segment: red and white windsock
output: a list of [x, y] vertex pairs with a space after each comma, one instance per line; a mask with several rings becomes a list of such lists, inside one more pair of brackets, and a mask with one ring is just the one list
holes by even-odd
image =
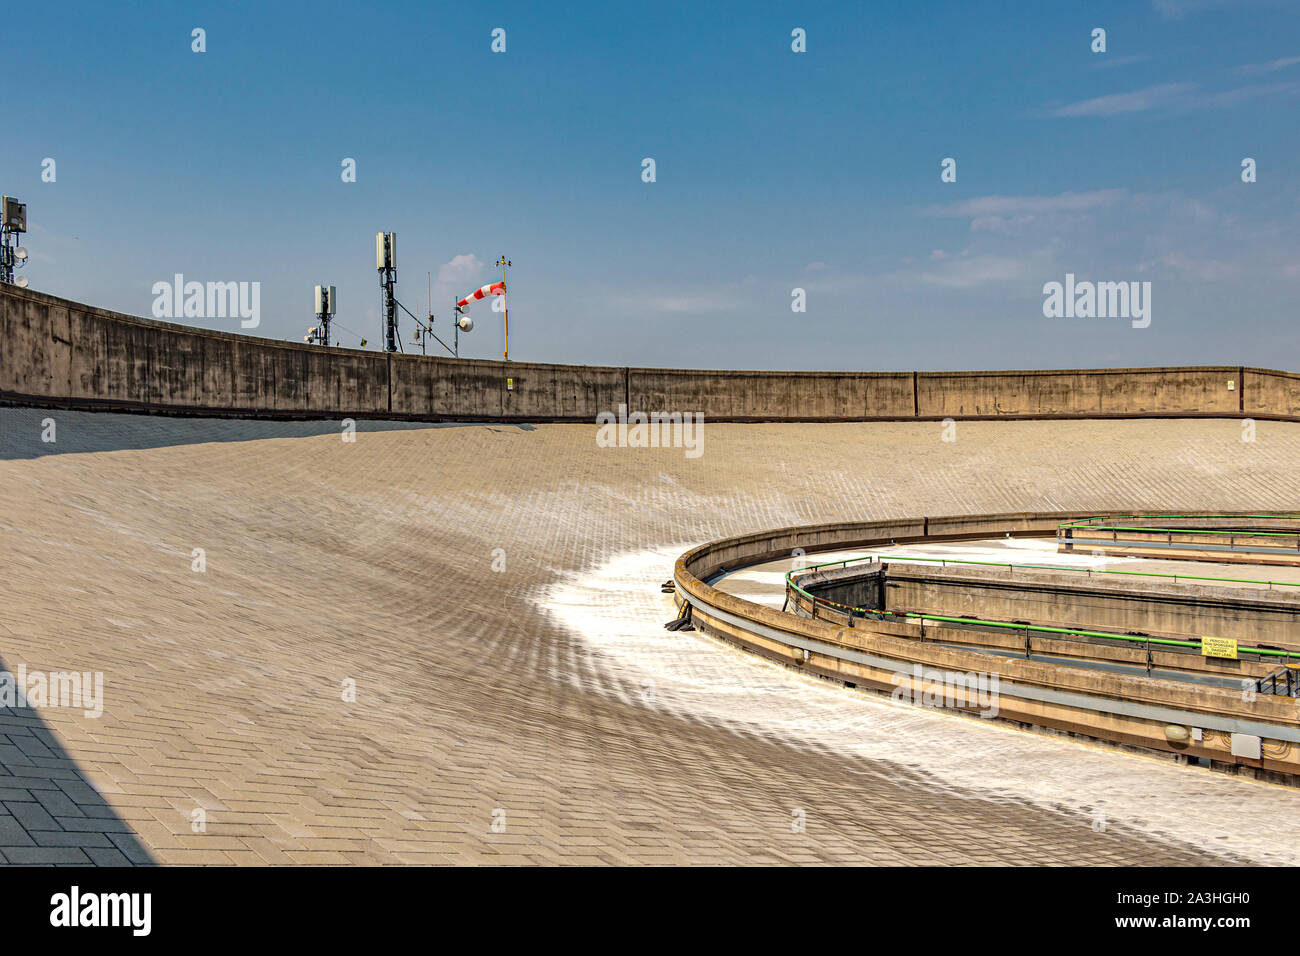
[[488, 296], [506, 295], [506, 286], [504, 281], [496, 281], [485, 285], [458, 301], [456, 305], [458, 309], [463, 309], [475, 301], [480, 300]]

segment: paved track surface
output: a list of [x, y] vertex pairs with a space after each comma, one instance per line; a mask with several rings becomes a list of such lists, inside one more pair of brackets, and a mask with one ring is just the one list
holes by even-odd
[[[11, 863], [903, 863], [1182, 864], [1228, 862], [1233, 857], [1113, 821], [1099, 832], [1076, 812], [990, 796], [978, 787], [943, 785], [903, 764], [814, 748], [692, 716], [689, 695], [671, 710], [653, 706], [599, 657], [600, 633], [577, 633], [543, 606], [559, 582], [631, 552], [688, 545], [723, 535], [806, 522], [1031, 509], [1292, 509], [1300, 489], [1300, 425], [1262, 422], [1250, 444], [1235, 421], [959, 423], [957, 442], [942, 442], [940, 424], [707, 425], [703, 457], [688, 460], [681, 450], [597, 448], [594, 426], [363, 425], [354, 442], [342, 441], [338, 423], [265, 423], [0, 408], [0, 554], [6, 586], [0, 609], [0, 666], [8, 670], [103, 672], [105, 709], [97, 719], [71, 707], [0, 710], [0, 857]], [[667, 563], [636, 584], [648, 634], [662, 635], [657, 586], [672, 570]], [[765, 666], [734, 653], [726, 659], [738, 687]], [[1300, 796], [1244, 780], [1221, 782], [1272, 801]], [[792, 700], [819, 690], [776, 669]], [[56, 421], [56, 442], [42, 442], [43, 419]], [[195, 548], [204, 549], [206, 572], [192, 571]], [[794, 808], [808, 821], [804, 833], [791, 827]]]

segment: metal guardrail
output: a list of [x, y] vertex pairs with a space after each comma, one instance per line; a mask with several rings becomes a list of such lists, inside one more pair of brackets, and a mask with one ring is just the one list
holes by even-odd
[[[1200, 727], [1227, 733], [1250, 734], [1273, 740], [1300, 744], [1300, 728], [1202, 711], [1191, 711], [1137, 700], [1097, 697], [1077, 692], [1004, 679], [1000, 683], [1001, 693], [1005, 696], [1060, 705], [1101, 714], [1116, 715], [1161, 723]], [[723, 622], [786, 646], [824, 655], [845, 662], [877, 668], [900, 675], [911, 676], [915, 666], [913, 662], [891, 658], [789, 632], [714, 606], [694, 594], [682, 578], [676, 578], [677, 590], [681, 598], [696, 609]], [[949, 681], [961, 678], [961, 674], [934, 667], [935, 679]]]
[[[1279, 527], [1295, 526], [1297, 517], [1284, 515], [1163, 514], [1113, 516], [1065, 521], [1058, 524], [1056, 536], [1059, 549], [1068, 552], [1081, 548], [1106, 549], [1118, 554], [1141, 552], [1193, 552], [1201, 554], [1281, 556], [1293, 564], [1300, 549], [1300, 531], [1278, 530]], [[1185, 526], [1161, 522], [1199, 521], [1203, 524], [1217, 520], [1235, 522], [1225, 527]], [[1252, 527], [1249, 521], [1268, 521], [1268, 526]]]
[[[1235, 514], [1213, 513], [1159, 513], [1144, 515], [1119, 515], [1099, 516], [1063, 521], [1058, 524], [1057, 529], [1096, 526], [1096, 522], [1105, 522], [1183, 519], [1202, 520], [1206, 519], [1219, 520], [1256, 519], [1283, 522], [1296, 522], [1300, 527], [1300, 516], [1281, 514]], [[1134, 530], [1153, 530], [1148, 527]], [[1155, 526], [1163, 530], [1165, 526]]]
[[1264, 579], [1236, 578], [1218, 576], [1097, 568], [1084, 568], [1058, 565], [984, 561], [969, 559], [935, 558], [908, 555], [871, 554], [853, 558], [807, 566], [793, 570], [786, 575], [800, 572], [864, 561], [885, 560], [922, 563], [936, 563], [943, 567], [950, 565], [965, 565], [1006, 568], [1010, 570], [1046, 570], [1088, 575], [1114, 575], [1137, 576], [1169, 579], [1176, 584], [1179, 580], [1231, 584], [1248, 584], [1282, 588], [1289, 587], [1300, 588], [1300, 582], [1278, 581]]
[[[921, 612], [895, 611], [849, 606], [810, 593], [795, 582], [792, 575], [838, 565], [845, 567], [851, 563], [886, 560], [928, 562], [939, 562], [944, 566], [952, 564], [1081, 572], [1094, 570], [1043, 565], [1016, 565], [1009, 563], [873, 554], [794, 569], [786, 573], [785, 579], [788, 586], [818, 606], [827, 607], [856, 616], [880, 620], [889, 618], [946, 624], [1022, 632], [1027, 636], [1032, 633], [1048, 634], [1055, 638], [1080, 639], [1082, 643], [1093, 643], [1098, 639], [1119, 641], [1150, 646], [1179, 647], [1201, 651], [1202, 641], [1100, 631], [1077, 628], [1065, 628], [977, 618], [929, 614]], [[1297, 652], [1282, 649], [1240, 646], [1237, 653], [1253, 653], [1262, 658], [1281, 658], [1289, 661]], [[1183, 575], [1187, 578], [1251, 583], [1300, 586], [1289, 582], [1270, 582]], [[1148, 572], [1108, 572], [1098, 568], [1096, 573], [1128, 573], [1144, 575]], [[1171, 575], [1151, 573], [1157, 577], [1178, 577]]]
[[1256, 681], [1256, 691], [1260, 693], [1267, 693], [1279, 696], [1300, 697], [1300, 672], [1294, 666], [1286, 666], [1267, 676]]

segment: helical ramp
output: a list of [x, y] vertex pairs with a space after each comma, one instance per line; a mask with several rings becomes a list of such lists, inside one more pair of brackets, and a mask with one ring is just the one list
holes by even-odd
[[[889, 612], [821, 600], [788, 575], [787, 609], [766, 607], [711, 586], [727, 572], [784, 557], [828, 551], [1010, 537], [1053, 537], [1068, 529], [1108, 527], [1090, 513], [1038, 512], [951, 517], [922, 517], [793, 527], [714, 540], [688, 551], [676, 561], [673, 577], [679, 613], [699, 631], [757, 654], [846, 685], [1044, 731], [1068, 734], [1292, 785], [1300, 781], [1300, 714], [1293, 684], [1279, 679], [1300, 657], [1287, 643], [1233, 643], [1231, 659], [1206, 656], [1209, 638], [1178, 639], [1116, 630], [1105, 632], [978, 619], [951, 614]], [[1262, 531], [1249, 525], [1294, 522], [1290, 514], [1217, 514], [1211, 542], [1220, 561], [1229, 535], [1291, 535], [1289, 531]], [[1181, 528], [1165, 514], [1134, 512], [1126, 517], [1129, 538], [1173, 540]], [[1203, 603], [1218, 592], [1197, 585], [1192, 604]], [[1189, 572], [1184, 578], [1223, 580]], [[1158, 598], [1176, 600], [1179, 592], [1169, 591]], [[1187, 582], [1159, 587], [1191, 588]]]

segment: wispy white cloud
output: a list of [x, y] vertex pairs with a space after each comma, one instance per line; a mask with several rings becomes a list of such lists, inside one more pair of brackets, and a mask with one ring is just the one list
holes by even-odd
[[451, 298], [456, 298], [466, 294], [478, 286], [485, 267], [483, 262], [473, 253], [455, 255], [451, 260], [439, 266], [435, 275], [433, 293], [434, 301], [439, 303]]
[[1209, 281], [1220, 281], [1238, 277], [1242, 271], [1239, 265], [1223, 260], [1211, 258], [1198, 258], [1177, 251], [1169, 252], [1139, 264], [1138, 271], [1142, 273], [1155, 272], [1166, 272], [1184, 279], [1193, 279]]
[[1300, 82], [1284, 82], [1271, 84], [1251, 86], [1205, 94], [1196, 97], [1191, 105], [1199, 107], [1214, 108], [1234, 106], [1245, 101], [1263, 96], [1293, 93], [1300, 91]]
[[752, 308], [771, 291], [765, 287], [759, 288], [760, 283], [741, 281], [722, 288], [698, 284], [678, 288], [666, 294], [664, 289], [613, 287], [595, 289], [592, 294], [611, 308], [623, 313], [680, 315], [722, 313], [744, 308]]
[[1050, 111], [1048, 115], [1056, 117], [1090, 117], [1118, 115], [1177, 105], [1186, 102], [1189, 96], [1196, 88], [1196, 84], [1184, 83], [1166, 83], [1131, 92], [1105, 95], [1065, 105]]
[[985, 255], [976, 255], [943, 260], [939, 266], [916, 275], [917, 280], [927, 284], [960, 289], [967, 289], [998, 282], [1021, 281], [1038, 272], [1038, 266], [1028, 257], [1016, 257]]
[[1300, 56], [1294, 56], [1271, 60], [1266, 62], [1254, 64], [1247, 64], [1236, 68], [1234, 72], [1250, 75], [1275, 72], [1295, 66], [1300, 64]]
[[456, 255], [450, 261], [439, 266], [437, 276], [437, 282], [441, 284], [459, 284], [473, 281], [481, 275], [484, 265], [473, 253]]
[[697, 295], [666, 296], [652, 296], [642, 300], [640, 304], [648, 311], [668, 313], [701, 313], [722, 312], [735, 310], [740, 305], [738, 297], [706, 293]]
[[1152, 7], [1165, 19], [1180, 19], [1186, 16], [1218, 9], [1226, 9], [1241, 5], [1245, 0], [1152, 0]]
[[996, 194], [930, 207], [927, 212], [933, 215], [959, 218], [1031, 216], [1065, 212], [1073, 212], [1094, 209], [1121, 201], [1129, 194], [1124, 189], [1105, 189], [1080, 192], [1069, 191], [1054, 195], [1005, 196]]
[[1104, 95], [1048, 109], [1040, 115], [1062, 118], [1095, 117], [1107, 117], [1154, 110], [1189, 110], [1231, 107], [1252, 99], [1268, 96], [1300, 93], [1300, 80], [1266, 84], [1259, 84], [1215, 91], [1204, 91], [1196, 83], [1166, 83], [1130, 92]]
[[1103, 69], [1129, 65], [1140, 62], [1145, 62], [1151, 58], [1147, 55], [1128, 55], [1118, 56], [1107, 53], [1106, 55], [1091, 57], [1090, 66], [1095, 69]]
[[970, 228], [972, 232], [982, 232], [1008, 235], [1033, 225], [1041, 218], [1031, 214], [1014, 216], [979, 216], [972, 219]]

